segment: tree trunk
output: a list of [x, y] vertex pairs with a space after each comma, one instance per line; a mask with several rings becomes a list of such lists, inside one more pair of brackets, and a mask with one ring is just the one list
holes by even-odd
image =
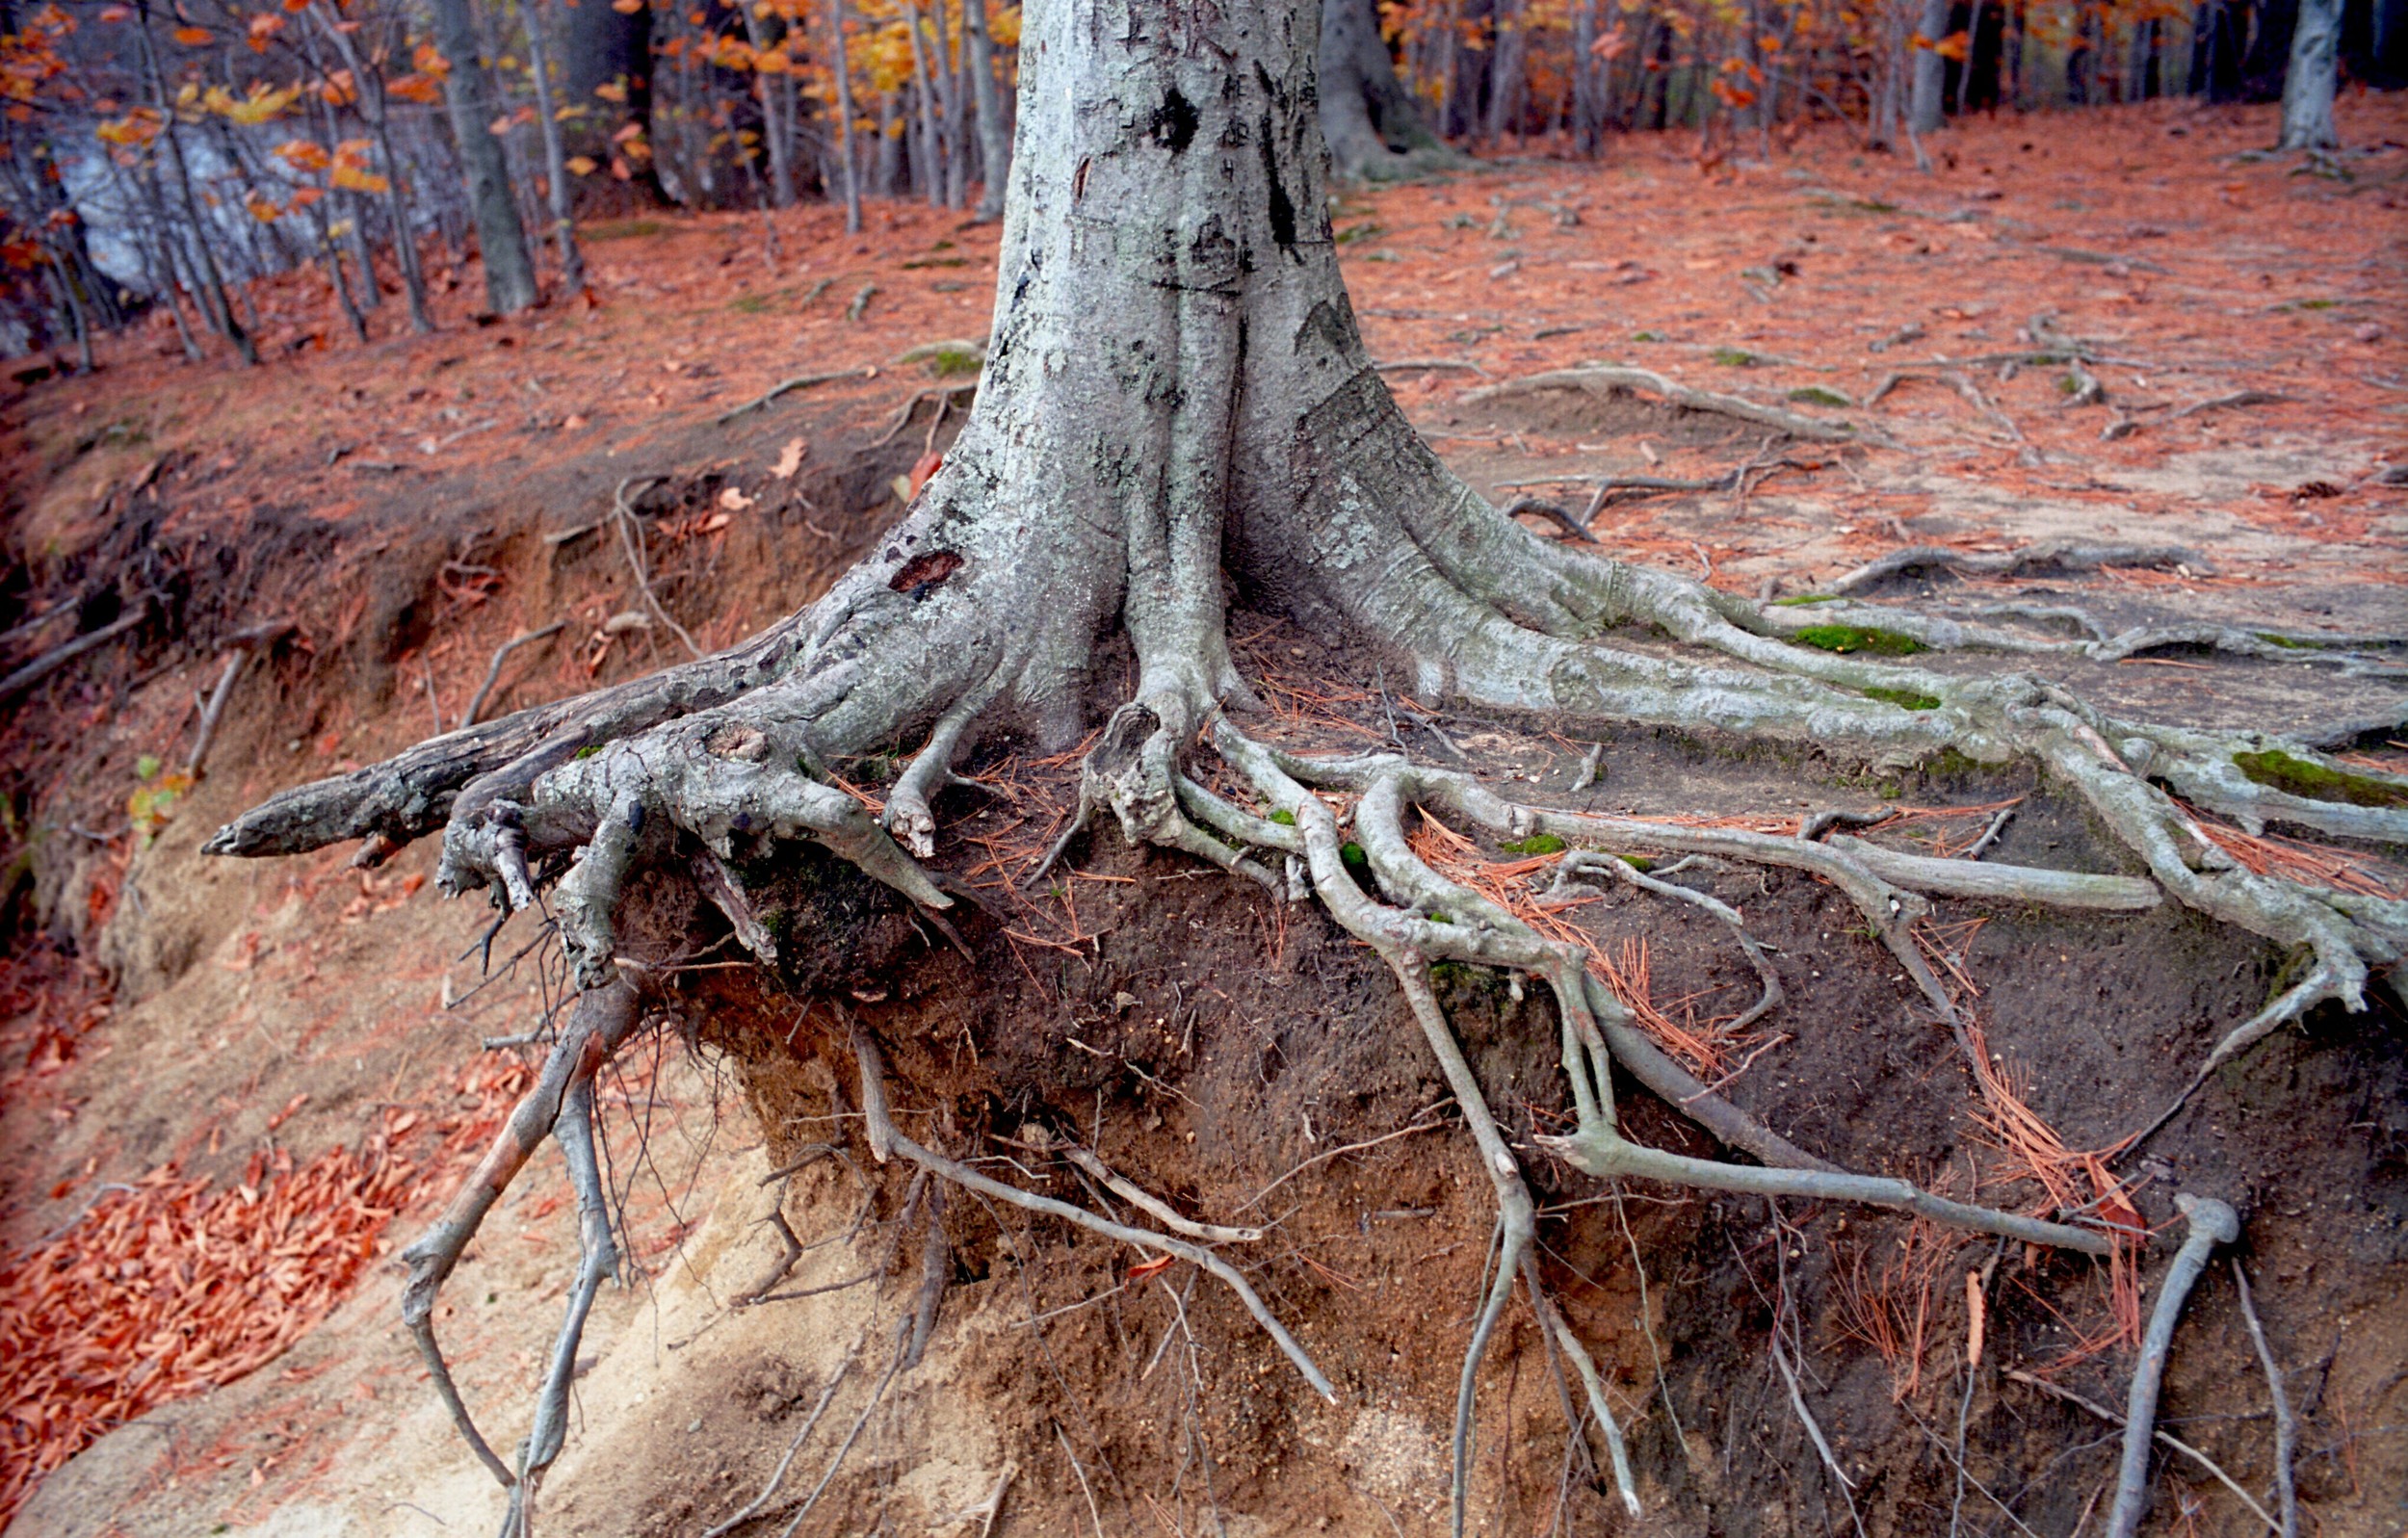
[[490, 310], [507, 315], [533, 306], [538, 300], [536, 281], [501, 143], [490, 129], [501, 109], [479, 43], [469, 0], [432, 0], [436, 44], [449, 65], [442, 83], [464, 185], [477, 228]]
[[862, 227], [858, 162], [854, 149], [852, 133], [854, 111], [848, 60], [844, 0], [828, 0], [832, 43], [832, 61], [837, 101], [837, 145], [841, 167], [847, 233], [858, 233]]
[[2334, 122], [2338, 47], [2343, 10], [2341, 0], [2301, 0], [2283, 91], [2280, 149], [2331, 149], [2340, 145]]
[[1322, 0], [1318, 60], [1321, 125], [1338, 175], [1350, 180], [1394, 180], [1463, 161], [1430, 128], [1414, 97], [1399, 78], [1380, 29], [1374, 0]]
[[1001, 218], [1011, 154], [1010, 135], [1005, 124], [995, 68], [985, 0], [965, 0], [963, 25], [973, 87], [983, 185], [975, 217], [982, 222]]
[[1935, 50], [1946, 36], [1951, 12], [1951, 0], [1924, 0], [1911, 48], [1912, 69], [1912, 90], [1908, 125], [1913, 136], [1934, 133], [1943, 121], [1947, 59]]
[[[618, 150], [617, 135], [630, 124], [649, 143], [653, 97], [652, 15], [647, 4], [623, 13], [608, 0], [570, 0], [565, 39], [565, 149], [606, 165]], [[580, 179], [586, 201], [600, 201], [608, 190], [623, 186], [641, 201], [657, 206], [669, 202], [650, 155], [625, 158], [631, 173], [626, 181], [591, 176]]]
[[520, 0], [521, 13], [527, 34], [531, 67], [545, 159], [547, 201], [560, 263], [563, 296], [573, 297], [586, 287], [582, 256], [575, 238], [571, 190], [566, 164], [566, 153], [554, 94], [554, 85], [549, 65], [549, 44], [544, 36], [544, 16], [536, 0]]

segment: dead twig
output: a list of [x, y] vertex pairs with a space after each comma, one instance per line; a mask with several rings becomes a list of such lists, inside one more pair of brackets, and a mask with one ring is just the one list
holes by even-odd
[[472, 697], [458, 724], [462, 729], [475, 724], [485, 702], [498, 681], [507, 659], [520, 647], [550, 638], [564, 629], [566, 621], [557, 621], [538, 630], [520, 634], [499, 646], [493, 655], [486, 674]]
[[122, 615], [108, 625], [78, 637], [37, 657], [0, 680], [0, 703], [11, 701], [55, 671], [78, 658], [140, 627], [153, 613], [151, 600], [146, 597]]
[[207, 696], [187, 765], [187, 774], [196, 780], [202, 775], [205, 760], [234, 685], [256, 647], [272, 641], [295, 628], [291, 620], [283, 620], [248, 628], [227, 639], [228, 657], [216, 685]]

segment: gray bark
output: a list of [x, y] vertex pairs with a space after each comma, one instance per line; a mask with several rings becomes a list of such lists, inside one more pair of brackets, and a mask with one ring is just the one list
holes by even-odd
[[536, 279], [501, 144], [489, 128], [502, 110], [481, 49], [469, 0], [432, 0], [436, 45], [449, 64], [443, 86], [465, 188], [478, 232], [490, 309], [506, 314], [529, 308], [538, 300]]
[[[2347, 900], [2196, 857], [2186, 815], [2132, 764], [2212, 811], [2366, 838], [2408, 838], [2402, 812], [2308, 800], [2245, 780], [2230, 736], [2118, 720], [2028, 675], [1967, 676], [1796, 647], [1756, 607], [1669, 573], [1572, 553], [1505, 519], [1451, 473], [1409, 428], [1365, 352], [1336, 262], [1313, 75], [1319, 30], [1305, 1], [1165, 18], [1122, 0], [1039, 0], [1026, 15], [1026, 106], [1010, 182], [987, 361], [972, 417], [903, 519], [819, 602], [740, 646], [631, 684], [449, 734], [376, 768], [281, 795], [212, 838], [215, 853], [285, 853], [361, 834], [398, 842], [444, 827], [443, 887], [501, 886], [522, 907], [544, 857], [581, 849], [554, 907], [582, 987], [612, 979], [616, 896], [638, 869], [680, 864], [689, 839], [730, 860], [807, 836], [929, 908], [950, 905], [911, 858], [933, 847], [932, 800], [960, 753], [999, 730], [1060, 747], [1086, 735], [1102, 639], [1126, 636], [1138, 675], [1087, 763], [1086, 782], [1132, 837], [1243, 864], [1178, 811], [1179, 759], [1209, 722], [1225, 755], [1242, 740], [1220, 709], [1253, 704], [1225, 640], [1226, 592], [1317, 631], [1361, 638], [1421, 696], [1510, 712], [1784, 742], [1867, 762], [1902, 765], [1949, 747], [1978, 762], [2035, 761], [2118, 833], [2170, 897], [2317, 957], [2313, 994], [2358, 1002], [2370, 968], [2408, 953], [2408, 908]], [[877, 820], [822, 776], [828, 760], [921, 741]], [[1660, 628], [1683, 652], [1623, 648], [1609, 633], [1625, 623]], [[1900, 691], [1931, 697], [1929, 710], [1889, 704]]]
[[1350, 180], [1394, 180], [1462, 161], [1429, 126], [1413, 96], [1398, 77], [1378, 25], [1374, 0], [1322, 0], [1318, 60], [1321, 126], [1338, 175]]
[[837, 91], [837, 143], [848, 233], [858, 233], [862, 227], [858, 163], [853, 144], [852, 122], [854, 112], [844, 26], [844, 0], [828, 0], [833, 68]]
[[1935, 132], [1943, 122], [1946, 60], [1933, 47], [1945, 38], [1951, 10], [1951, 0], [1924, 0], [1912, 48], [1912, 88], [1908, 128], [1918, 137]]
[[2330, 149], [2340, 145], [2334, 120], [2338, 52], [2343, 10], [2341, 0], [2300, 0], [2283, 95], [2280, 149]]
[[973, 89], [983, 185], [975, 217], [982, 222], [1001, 218], [1011, 155], [1010, 135], [1005, 124], [984, 0], [966, 0], [963, 24]]
[[543, 15], [536, 0], [520, 0], [520, 10], [527, 36], [531, 67], [546, 168], [547, 199], [561, 269], [563, 295], [573, 297], [586, 286], [582, 256], [576, 241], [565, 148], [555, 102]]

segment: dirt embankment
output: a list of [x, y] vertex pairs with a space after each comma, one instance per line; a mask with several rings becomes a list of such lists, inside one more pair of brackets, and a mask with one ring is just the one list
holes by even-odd
[[[782, 288], [720, 275], [740, 225], [679, 230], [604, 315], [392, 346], [355, 399], [160, 442], [119, 402], [21, 414], [40, 477], [13, 487], [10, 623], [67, 598], [83, 630], [151, 603], [121, 653], [54, 682], [3, 728], [27, 858], [15, 911], [55, 931], [12, 972], [2, 1285], [38, 1292], [29, 1252], [158, 1332], [224, 1319], [170, 1353], [90, 1328], [49, 1383], [63, 1404], [124, 1362], [181, 1362], [189, 1374], [41, 1484], [13, 1532], [432, 1533], [489, 1522], [500, 1495], [454, 1436], [395, 1317], [391, 1257], [475, 1155], [518, 1083], [520, 1055], [476, 1042], [529, 1030], [562, 984], [537, 934], [432, 895], [428, 847], [363, 874], [338, 850], [285, 863], [203, 862], [197, 841], [269, 789], [381, 756], [461, 716], [504, 641], [562, 622], [505, 662], [484, 715], [641, 673], [685, 654], [644, 598], [609, 513], [626, 478], [653, 595], [708, 648], [813, 594], [894, 515], [893, 481], [945, 440], [930, 404], [875, 443], [922, 376], [803, 295], [820, 275], [877, 272], [912, 340], [980, 329], [935, 243], [982, 241], [911, 215], [869, 250], [824, 236]], [[630, 935], [692, 965], [674, 1020], [604, 1085], [612, 1180], [638, 1266], [596, 1311], [569, 1446], [544, 1501], [558, 1531], [697, 1533], [763, 1497], [742, 1534], [778, 1532], [848, 1447], [805, 1530], [1249, 1533], [1443, 1531], [1450, 1415], [1492, 1223], [1487, 1190], [1389, 978], [1313, 911], [1098, 834], [1034, 892], [1014, 883], [1064, 815], [1071, 768], [993, 746], [946, 802], [949, 871], [993, 909], [963, 914], [966, 958], [841, 872], [779, 869], [783, 973], [734, 968], [717, 917], [667, 893]], [[2014, 1372], [2120, 1406], [2133, 1299], [2155, 1290], [2171, 1244], [2122, 1269], [1993, 1246], [1875, 1213], [1589, 1183], [1533, 1154], [1547, 1279], [1604, 1369], [1654, 1523], [1683, 1533], [1876, 1532], [2076, 1530], [2113, 1467], [2112, 1429]], [[1883, 548], [2110, 533], [2215, 547], [2220, 570], [1924, 588], [1944, 600], [2079, 600], [2120, 620], [2212, 613], [2367, 629], [2394, 614], [2401, 500], [2364, 475], [2392, 445], [2352, 414], [2284, 405], [2246, 429], [2203, 414], [2109, 440], [2055, 402], [2053, 379], [1982, 379], [2056, 461], [2036, 472], [1951, 390], [1902, 398], [1887, 421], [1908, 449], [1822, 460], [1759, 491], [1628, 504], [1596, 527], [1653, 559], [1802, 589]], [[2212, 1190], [2245, 1211], [2245, 1260], [2300, 1421], [2299, 1492], [2323, 1533], [2392, 1533], [2408, 1475], [2408, 1093], [2400, 1014], [2390, 1004], [2287, 1033], [2216, 1077], [2139, 1163], [2138, 1213], [2162, 1226], [2176, 1189]], [[1912, 267], [1936, 348], [2066, 297], [2031, 218], [2055, 195], [2018, 169], [1991, 224], [1913, 213], [1923, 183], [1779, 207], [1817, 241], [1632, 201], [1658, 279], [1536, 295], [1566, 314], [1457, 312], [1448, 274], [1626, 261], [1598, 225], [1538, 221], [1600, 189], [1517, 168], [1377, 203], [1394, 261], [1357, 270], [1383, 354], [1461, 352], [1518, 372], [1581, 355], [1556, 324], [1799, 353], [1814, 383], [1898, 329], [1898, 300], [1804, 275], [1762, 316], [1721, 274], [1744, 234]], [[1802, 876], [1699, 873], [1776, 952], [1790, 999], [1756, 1036], [1715, 1041], [1754, 976], [1716, 925], [1621, 889], [1566, 912], [1741, 1106], [1819, 1155], [2003, 1206], [2038, 1201], [2019, 1142], [1845, 903]], [[2181, 912], [2081, 921], [1951, 902], [1931, 936], [1974, 987], [2000, 1075], [2066, 1151], [2105, 1151], [2147, 1121], [2281, 978], [2282, 958]], [[1995, 859], [2116, 870], [2083, 820], [2019, 775], [1894, 779], [1639, 738], [1609, 743], [1602, 785], [1574, 785], [1584, 749], [1522, 723], [1447, 718], [1405, 741], [1557, 803], [1789, 825], [1812, 808], [1901, 809], [1900, 848], [1962, 848], [2001, 802], [2025, 796]], [[885, 1044], [903, 1126], [1002, 1181], [1126, 1214], [1125, 1200], [1061, 1153], [1073, 1141], [1183, 1213], [1269, 1232], [1230, 1251], [1341, 1392], [1323, 1405], [1217, 1283], [1012, 1209], [926, 1187], [868, 1156], [840, 1005]], [[549, 1150], [521, 1178], [445, 1292], [437, 1326], [488, 1437], [513, 1446], [574, 1275], [573, 1203]], [[1597, 1443], [1569, 1441], [1557, 1364], [1517, 1304], [1479, 1375], [1472, 1514], [1490, 1533], [1617, 1530]], [[1421, 422], [1483, 488], [1562, 473], [1722, 472], [1761, 445], [1626, 403], [1489, 410], [1459, 404], [1459, 378], [1414, 399]], [[2256, 1493], [2271, 1485], [2268, 1399], [2225, 1271], [2186, 1315], [2163, 1421]], [[2392, 687], [2292, 664], [2177, 659], [2067, 675], [2123, 709], [2288, 725], [2393, 698]], [[1397, 731], [1373, 664], [1241, 613], [1241, 660], [1295, 740], [1358, 744]], [[1445, 1002], [1517, 1146], [1564, 1115], [1549, 1009], [1497, 977], [1450, 976]], [[296, 623], [242, 674], [197, 785], [172, 786], [223, 639], [269, 618]], [[2162, 1473], [2151, 1530], [2252, 1531], [2240, 1504], [2190, 1466]], [[704, 360], [754, 289], [823, 355]], [[2141, 300], [2146, 265], [2069, 305], [2181, 354]], [[759, 384], [860, 359], [891, 369], [720, 425]], [[211, 1390], [247, 1317], [301, 1324], [267, 1367]], [[1672, 1109], [1618, 1083], [1635, 1136], [1702, 1155], [1712, 1146]], [[301, 1241], [363, 1247], [344, 1285], [250, 1263]], [[2284, 248], [2281, 303], [2342, 284], [2343, 257]], [[928, 1354], [891, 1376], [895, 1339], [938, 1280]], [[2083, 249], [2152, 264], [2161, 237], [2082, 228]], [[2268, 317], [2276, 348], [2314, 356], [2324, 309]], [[1935, 267], [1992, 224], [2012, 252], [1976, 274]], [[473, 428], [513, 391], [534, 402], [503, 449]], [[673, 301], [695, 329], [646, 338], [626, 310]], [[184, 1308], [178, 1290], [240, 1284], [243, 1310]], [[1715, 367], [1787, 399], [1780, 359]], [[1518, 856], [1474, 843], [1453, 855], [1500, 881]], [[1770, 1362], [1775, 1330], [1798, 1352], [1797, 1398]], [[1970, 1366], [1969, 1274], [1981, 1297], [1983, 1357]], [[2173, 370], [2184, 402], [2216, 387], [2199, 364]], [[621, 379], [576, 372], [599, 337]], [[1824, 1471], [1802, 1404], [1851, 1484]], [[206, 1191], [139, 1182], [170, 1164]]]

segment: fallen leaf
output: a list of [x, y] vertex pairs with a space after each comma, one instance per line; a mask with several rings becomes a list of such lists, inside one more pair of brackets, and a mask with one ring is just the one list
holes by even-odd
[[748, 497], [738, 487], [732, 485], [722, 489], [718, 499], [719, 506], [730, 511], [742, 511], [755, 506], [755, 499]]
[[1132, 1284], [1146, 1280], [1169, 1268], [1178, 1257], [1166, 1254], [1132, 1266], [1127, 1274], [1127, 1281]]
[[798, 437], [787, 441], [771, 472], [776, 479], [791, 479], [798, 470], [808, 452], [808, 445], [804, 439]]

